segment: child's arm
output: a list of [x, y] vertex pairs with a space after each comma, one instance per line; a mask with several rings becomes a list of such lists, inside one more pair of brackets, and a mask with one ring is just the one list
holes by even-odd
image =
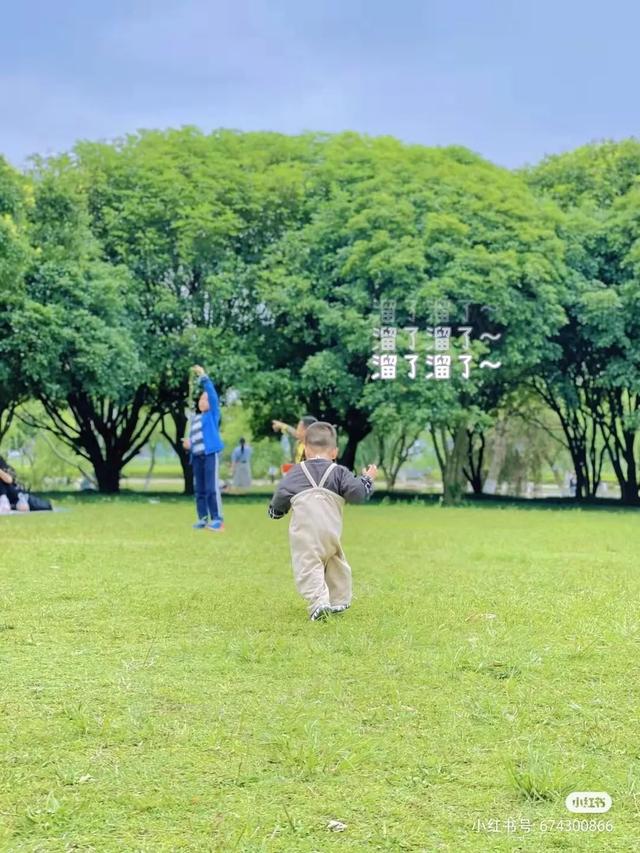
[[273, 496], [270, 504], [268, 508], [268, 514], [270, 518], [275, 519], [283, 518], [287, 514], [290, 509], [291, 503], [291, 499], [294, 494], [289, 487], [289, 476], [285, 475], [279, 484]]
[[339, 475], [340, 477], [338, 485], [339, 493], [348, 503], [363, 503], [368, 500], [373, 490], [373, 482], [377, 474], [377, 466], [371, 465], [364, 469], [362, 475], [358, 477], [352, 474], [349, 470], [342, 466], [339, 467]]
[[212, 381], [201, 366], [197, 365], [194, 368], [198, 377], [198, 382], [207, 394], [210, 410], [216, 423], [219, 421], [220, 408], [219, 403], [219, 399], [214, 385]]

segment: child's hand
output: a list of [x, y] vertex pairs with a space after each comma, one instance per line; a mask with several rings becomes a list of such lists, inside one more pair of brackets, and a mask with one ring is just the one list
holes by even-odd
[[182, 445], [185, 450], [190, 450], [191, 445], [190, 444], [190, 440], [187, 438], [183, 438], [182, 441]]
[[192, 369], [196, 374], [199, 377], [205, 374], [205, 371], [203, 367], [199, 365], [194, 365]]
[[368, 476], [370, 479], [375, 480], [377, 476], [378, 469], [376, 465], [372, 464], [362, 470], [363, 475]]

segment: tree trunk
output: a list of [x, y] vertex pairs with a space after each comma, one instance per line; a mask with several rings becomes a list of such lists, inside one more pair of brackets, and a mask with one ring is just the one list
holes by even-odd
[[12, 423], [15, 407], [14, 405], [10, 405], [4, 408], [0, 408], [0, 443], [1, 443], [8, 431]]
[[627, 505], [637, 505], [639, 501], [638, 494], [638, 486], [633, 484], [628, 481], [624, 481], [621, 485], [621, 502]]
[[624, 451], [623, 455], [626, 465], [626, 478], [620, 482], [621, 492], [621, 499], [625, 504], [634, 505], [639, 504], [639, 491], [636, 467], [635, 452], [635, 433], [630, 431], [625, 431], [624, 436]]
[[463, 469], [465, 476], [470, 484], [475, 495], [481, 495], [483, 491], [483, 481], [482, 472], [485, 448], [485, 437], [484, 432], [478, 432], [473, 429], [468, 429], [467, 432], [468, 443], [467, 448], [467, 463], [468, 467]]
[[149, 439], [158, 424], [160, 416], [152, 410], [143, 411], [147, 396], [147, 388], [141, 387], [136, 391], [132, 400], [124, 406], [119, 406], [107, 398], [93, 399], [83, 391], [67, 395], [67, 403], [74, 420], [70, 420], [56, 404], [43, 395], [39, 398], [50, 420], [47, 424], [30, 418], [28, 422], [48, 430], [81, 457], [89, 461], [94, 470], [96, 481], [101, 492], [112, 494], [119, 493], [121, 472], [124, 466], [136, 456]]
[[468, 449], [468, 437], [465, 425], [459, 425], [456, 430], [453, 447], [447, 459], [444, 475], [443, 504], [450, 506], [460, 504], [465, 492], [466, 478], [464, 474], [464, 463], [467, 457]]
[[588, 485], [585, 479], [585, 475], [583, 467], [579, 462], [579, 458], [572, 455], [576, 483], [575, 496], [576, 501], [583, 501], [588, 492]]
[[350, 470], [354, 470], [356, 454], [358, 445], [361, 439], [360, 435], [356, 433], [349, 433], [347, 443], [341, 456], [339, 462]]
[[413, 429], [402, 426], [398, 435], [394, 438], [388, 440], [386, 436], [380, 436], [378, 442], [378, 464], [384, 473], [388, 490], [395, 488], [400, 469], [407, 460], [411, 449], [419, 437], [422, 429]]
[[359, 443], [370, 433], [371, 428], [366, 417], [358, 411], [355, 416], [347, 417], [344, 429], [348, 437], [347, 443], [341, 456], [339, 462], [350, 470], [355, 470], [356, 453]]
[[599, 479], [599, 474], [597, 470], [592, 470], [589, 464], [590, 457], [588, 448], [590, 430], [594, 429], [594, 425], [588, 420], [577, 412], [569, 412], [564, 416], [556, 409], [556, 413], [560, 418], [566, 441], [566, 445], [571, 457], [576, 479], [576, 490], [575, 497], [576, 501], [587, 501], [595, 495]]
[[582, 501], [594, 497], [598, 487], [602, 466], [603, 450], [597, 451], [597, 435], [600, 418], [598, 411], [601, 401], [601, 390], [592, 387], [587, 388], [583, 382], [574, 384], [576, 402], [561, 391], [556, 392], [551, 381], [544, 380], [533, 386], [542, 399], [558, 417], [565, 437], [564, 445], [570, 453], [576, 478], [576, 501]]
[[190, 459], [190, 454], [181, 448], [181, 452], [179, 453], [179, 457], [183, 475], [184, 485], [183, 494], [193, 496], [194, 492], [193, 469]]
[[110, 494], [116, 494], [120, 492], [121, 459], [119, 464], [114, 460], [96, 460], [93, 464], [98, 489], [101, 493]]
[[495, 495], [507, 452], [507, 426], [505, 418], [501, 417], [498, 421], [495, 427], [492, 448], [492, 455], [483, 490], [485, 494]]
[[193, 475], [193, 471], [190, 459], [190, 453], [183, 448], [182, 443], [182, 439], [185, 435], [188, 422], [188, 418], [183, 404], [179, 404], [171, 408], [169, 415], [174, 425], [175, 434], [171, 435], [166, 431], [163, 424], [162, 433], [174, 450], [179, 459], [182, 471], [183, 479], [183, 494], [188, 495], [194, 495]]

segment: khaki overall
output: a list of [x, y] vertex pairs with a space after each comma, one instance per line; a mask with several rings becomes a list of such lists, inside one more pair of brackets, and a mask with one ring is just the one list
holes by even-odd
[[289, 529], [290, 544], [294, 577], [298, 591], [307, 601], [310, 615], [319, 606], [343, 607], [350, 605], [352, 588], [351, 569], [342, 550], [340, 540], [342, 529], [342, 514], [345, 500], [323, 486], [336, 465], [331, 462], [317, 485], [305, 464], [301, 462], [301, 467], [311, 486], [291, 498], [292, 518]]

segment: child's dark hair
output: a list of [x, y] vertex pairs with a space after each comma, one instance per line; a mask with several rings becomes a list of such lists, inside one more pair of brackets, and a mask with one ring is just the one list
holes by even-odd
[[304, 443], [318, 449], [331, 450], [337, 447], [337, 434], [335, 428], [331, 423], [315, 421], [307, 427]]
[[313, 416], [306, 415], [299, 419], [305, 428], [306, 429], [313, 424], [319, 421]]

